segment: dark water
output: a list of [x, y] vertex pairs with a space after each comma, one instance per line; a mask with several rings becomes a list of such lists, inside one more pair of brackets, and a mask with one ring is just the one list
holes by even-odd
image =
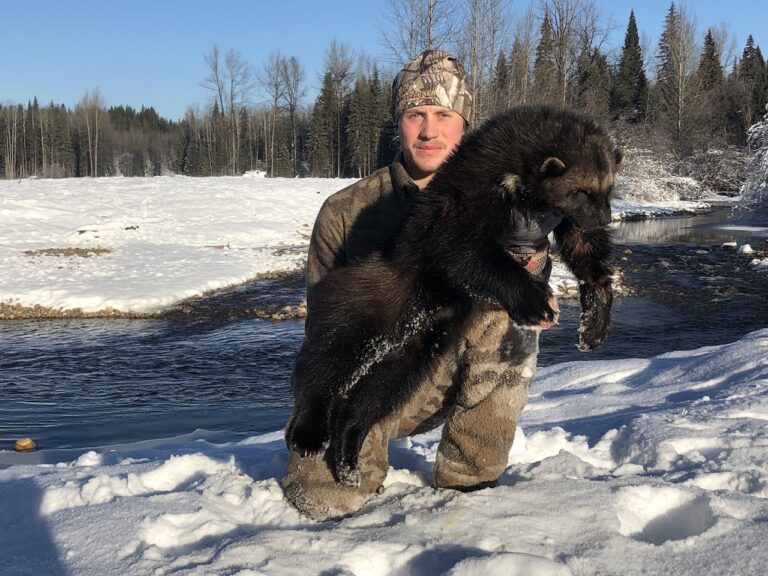
[[[304, 333], [302, 321], [273, 322], [254, 318], [253, 310], [264, 304], [294, 304], [304, 295], [302, 278], [257, 283], [191, 305], [184, 311], [159, 319], [135, 320], [90, 319], [0, 322], [0, 450], [21, 436], [31, 436], [44, 448], [85, 448], [187, 434], [195, 430], [226, 431], [225, 439], [280, 429], [290, 411], [289, 376], [293, 357]], [[750, 256], [723, 252], [719, 245], [725, 241], [750, 242], [754, 248], [765, 248], [768, 229], [757, 224], [739, 230], [721, 229], [725, 212], [700, 217], [622, 223], [618, 230], [621, 264], [634, 295], [616, 300], [613, 333], [600, 349], [587, 355], [575, 349], [578, 308], [574, 302], [561, 301], [561, 325], [543, 333], [539, 361], [542, 366], [566, 361], [650, 356], [661, 353], [735, 341], [748, 332], [768, 326], [768, 274], [749, 269]]]
[[736, 341], [748, 332], [768, 327], [768, 273], [754, 271], [749, 264], [756, 256], [725, 251], [721, 246], [725, 243], [747, 244], [764, 254], [768, 249], [768, 222], [734, 222], [729, 219], [730, 210], [722, 209], [711, 213], [693, 217], [669, 218], [619, 223], [614, 232], [618, 262], [633, 296], [615, 299], [612, 333], [599, 349], [590, 353], [582, 353], [575, 348], [579, 311], [578, 304], [572, 300], [562, 300], [560, 325], [542, 333], [539, 365], [549, 365], [565, 361], [635, 357], [647, 357], [675, 350], [684, 350]]

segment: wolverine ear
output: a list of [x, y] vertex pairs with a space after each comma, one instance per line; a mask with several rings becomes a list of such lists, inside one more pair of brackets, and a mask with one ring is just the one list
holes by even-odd
[[543, 176], [551, 176], [553, 177], [562, 175], [566, 169], [564, 162], [558, 158], [554, 157], [549, 157], [544, 161], [539, 170], [540, 174]]
[[615, 164], [617, 167], [621, 165], [624, 159], [624, 153], [623, 149], [616, 147], [613, 152]]

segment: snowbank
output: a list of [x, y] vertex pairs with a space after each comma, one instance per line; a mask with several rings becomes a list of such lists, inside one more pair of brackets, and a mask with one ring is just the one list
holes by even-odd
[[[87, 314], [154, 313], [166, 309], [184, 299], [240, 284], [269, 273], [298, 270], [304, 267], [309, 239], [316, 214], [326, 197], [355, 180], [242, 178], [238, 177], [192, 178], [178, 177], [0, 181], [0, 266], [4, 272], [0, 279], [0, 307], [41, 308], [38, 315], [77, 310]], [[619, 201], [615, 207], [618, 215], [678, 213], [693, 204], [676, 202], [663, 206]], [[556, 265], [552, 279], [553, 290], [561, 296], [575, 294], [576, 282], [564, 266]]]
[[304, 265], [306, 248], [317, 211], [327, 196], [355, 180], [301, 179], [159, 177], [7, 181], [0, 181], [0, 266], [5, 271], [0, 280], [0, 303], [92, 312], [112, 309], [127, 312], [157, 312], [183, 299], [242, 283], [269, 272], [300, 269]]
[[302, 517], [283, 500], [279, 482], [287, 457], [281, 431], [226, 445], [185, 439], [74, 454], [64, 464], [45, 452], [24, 455], [0, 453], [0, 459], [18, 464], [0, 472], [0, 572], [10, 574], [94, 575], [195, 574], [286, 575], [307, 574], [518, 575], [657, 574], [762, 574], [768, 562], [768, 436], [765, 429], [768, 418], [768, 329], [752, 333], [736, 343], [643, 359], [567, 363], [540, 370], [505, 472], [498, 487], [468, 494], [430, 488], [428, 479], [441, 431], [391, 443], [391, 469], [383, 490], [357, 514], [340, 522], [315, 523]]

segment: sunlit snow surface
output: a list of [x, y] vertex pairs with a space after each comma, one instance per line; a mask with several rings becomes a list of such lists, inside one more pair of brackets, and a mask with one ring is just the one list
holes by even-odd
[[[183, 299], [211, 290], [239, 284], [266, 272], [302, 268], [314, 218], [325, 198], [354, 180], [159, 177], [128, 179], [118, 178], [0, 181], [0, 302], [93, 312], [111, 308], [125, 312], [153, 312]], [[111, 252], [85, 256], [49, 255], [43, 251], [53, 248], [107, 249]]]
[[375, 496], [358, 514], [339, 522], [316, 523], [301, 517], [283, 498], [279, 484], [287, 458], [281, 430], [237, 443], [219, 445], [191, 437], [70, 455], [67, 463], [26, 465], [22, 462], [57, 461], [67, 454], [42, 452], [14, 457], [18, 465], [0, 472], [0, 573], [89, 575], [200, 574], [280, 575], [311, 574], [525, 575], [606, 574], [762, 574], [768, 561], [768, 329], [752, 333], [736, 343], [644, 359], [568, 363], [542, 369], [537, 376], [500, 486], [468, 494], [431, 488], [428, 479], [441, 431], [391, 443], [391, 469], [382, 494]]

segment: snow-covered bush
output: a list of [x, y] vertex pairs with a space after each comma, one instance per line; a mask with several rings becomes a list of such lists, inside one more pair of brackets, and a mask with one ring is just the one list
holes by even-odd
[[762, 120], [750, 127], [747, 139], [749, 149], [751, 153], [751, 161], [742, 190], [742, 200], [739, 207], [742, 211], [752, 211], [768, 212], [768, 104], [766, 104], [766, 113]]
[[701, 185], [694, 178], [674, 175], [675, 159], [670, 155], [661, 156], [649, 149], [641, 148], [625, 148], [625, 161], [617, 176], [615, 193], [617, 198], [635, 201], [658, 202], [669, 202], [681, 200], [695, 200], [701, 198], [704, 194]]
[[699, 182], [704, 190], [721, 193], [725, 192], [735, 195], [740, 191], [744, 183], [744, 177], [748, 167], [750, 159], [749, 154], [741, 147], [729, 146], [724, 149], [714, 149], [696, 152], [683, 162], [685, 173]]

